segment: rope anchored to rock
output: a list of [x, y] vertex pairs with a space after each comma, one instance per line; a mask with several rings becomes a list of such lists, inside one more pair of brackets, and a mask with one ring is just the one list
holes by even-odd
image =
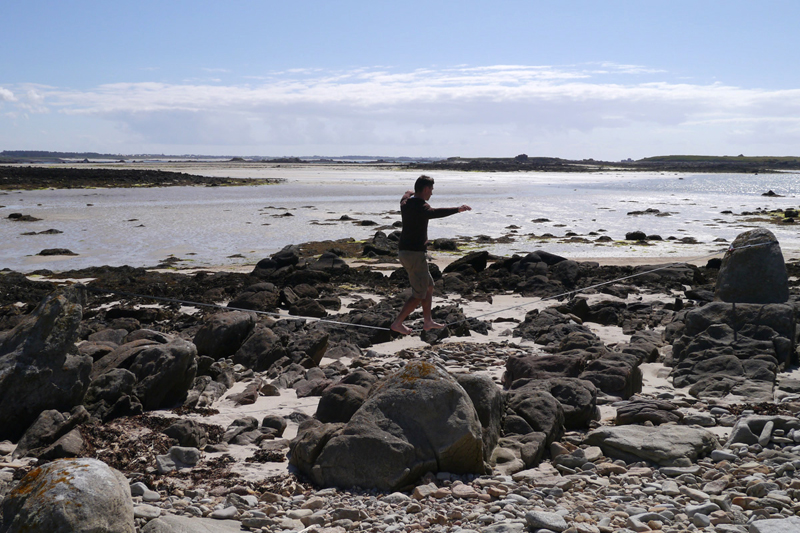
[[731, 244], [725, 253], [727, 255], [735, 251], [755, 247], [770, 245], [776, 245], [780, 243], [777, 241], [766, 241], [768, 242], [758, 243], [736, 247]]

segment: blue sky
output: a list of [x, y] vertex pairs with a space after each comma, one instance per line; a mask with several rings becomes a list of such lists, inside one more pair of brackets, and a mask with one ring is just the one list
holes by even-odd
[[139, 1], [32, 1], [6, 3], [2, 9], [4, 28], [0, 35], [0, 149], [227, 155], [268, 155], [513, 156], [518, 154], [611, 160], [669, 154], [754, 155], [800, 155], [800, 38], [796, 29], [800, 1], [609, 0], [577, 1], [301, 1]]

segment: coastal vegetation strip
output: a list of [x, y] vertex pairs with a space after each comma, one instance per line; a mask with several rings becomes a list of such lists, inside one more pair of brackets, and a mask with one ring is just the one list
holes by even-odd
[[422, 170], [500, 171], [504, 172], [525, 171], [570, 172], [594, 172], [611, 170], [620, 171], [666, 171], [716, 173], [770, 173], [786, 171], [800, 171], [800, 157], [777, 157], [761, 156], [757, 157], [739, 156], [684, 156], [680, 155], [651, 157], [639, 160], [628, 160], [612, 162], [591, 159], [573, 160], [545, 157], [529, 157], [525, 153], [512, 158], [472, 158], [452, 157], [438, 161], [412, 164], [411, 168]]
[[28, 190], [52, 188], [61, 189], [152, 187], [185, 186], [235, 186], [275, 184], [285, 180], [279, 179], [212, 177], [160, 170], [140, 169], [57, 168], [5, 166], [0, 166], [0, 190]]

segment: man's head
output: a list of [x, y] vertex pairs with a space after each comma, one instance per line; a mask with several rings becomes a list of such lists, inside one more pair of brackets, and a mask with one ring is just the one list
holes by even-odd
[[421, 175], [416, 181], [414, 187], [415, 195], [420, 196], [427, 187], [433, 188], [434, 184], [434, 179], [426, 175]]

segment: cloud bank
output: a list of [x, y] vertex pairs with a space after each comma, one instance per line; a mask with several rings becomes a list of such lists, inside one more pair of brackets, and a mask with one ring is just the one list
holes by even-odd
[[84, 143], [96, 137], [97, 145], [77, 147], [36, 146], [42, 149], [90, 149], [125, 153], [136, 152], [285, 155], [350, 154], [442, 156], [512, 156], [520, 153], [575, 158], [590, 157], [608, 159], [677, 153], [790, 155], [800, 139], [800, 89], [776, 90], [736, 87], [719, 83], [708, 85], [663, 81], [669, 74], [636, 65], [607, 64], [578, 67], [503, 65], [476, 67], [427, 68], [404, 72], [378, 67], [338, 71], [296, 69], [247, 78], [245, 83], [113, 83], [82, 90], [21, 84], [0, 88], [0, 110], [8, 120], [32, 120], [32, 114], [58, 115], [59, 131], [68, 134], [71, 126]]

